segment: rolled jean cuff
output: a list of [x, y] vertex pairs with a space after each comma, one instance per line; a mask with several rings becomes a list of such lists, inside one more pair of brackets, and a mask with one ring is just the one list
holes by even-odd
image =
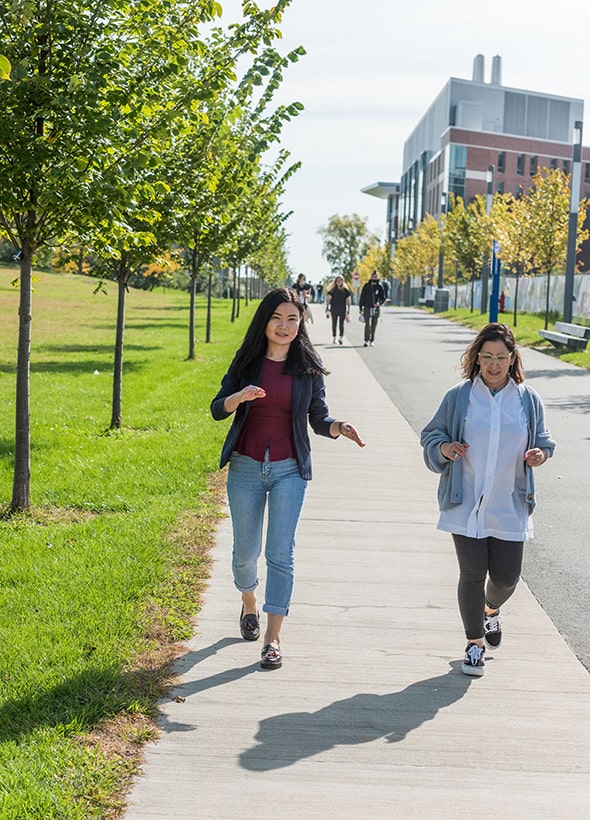
[[265, 613], [278, 615], [286, 617], [288, 614], [289, 608], [280, 607], [267, 604], [264, 604], [262, 608]]
[[234, 584], [237, 590], [242, 593], [247, 593], [256, 590], [259, 585], [259, 580], [257, 580], [254, 585], [251, 585], [247, 587], [240, 587], [234, 580]]

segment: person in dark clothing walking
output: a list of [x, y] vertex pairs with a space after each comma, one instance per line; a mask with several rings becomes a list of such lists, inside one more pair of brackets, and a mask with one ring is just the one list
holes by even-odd
[[371, 274], [370, 278], [362, 288], [359, 305], [360, 312], [363, 314], [365, 326], [364, 333], [364, 346], [374, 346], [375, 333], [379, 318], [381, 305], [385, 302], [386, 299], [383, 287], [379, 280], [379, 274], [375, 269]]
[[343, 344], [344, 327], [345, 320], [349, 319], [351, 300], [351, 294], [344, 284], [344, 280], [342, 276], [337, 276], [332, 287], [328, 290], [326, 310], [326, 314], [331, 315], [332, 325], [333, 342], [335, 345], [338, 329], [338, 344]]

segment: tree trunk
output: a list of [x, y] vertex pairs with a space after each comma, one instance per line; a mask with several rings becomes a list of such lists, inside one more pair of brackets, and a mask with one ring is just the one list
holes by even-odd
[[127, 287], [127, 278], [122, 269], [117, 280], [118, 288], [118, 296], [116, 330], [116, 338], [114, 356], [112, 406], [111, 429], [120, 429], [122, 426], [122, 376], [124, 337], [125, 319], [125, 306]]
[[195, 313], [196, 281], [196, 275], [194, 271], [191, 271], [189, 292], [190, 296], [189, 303], [189, 342], [187, 360], [194, 360], [195, 356]]
[[213, 272], [211, 265], [209, 268], [208, 280], [207, 297], [206, 329], [206, 336], [205, 340], [208, 344], [211, 340], [211, 320], [212, 298]]
[[513, 326], [516, 327], [517, 325], [517, 311], [518, 295], [519, 279], [520, 273], [518, 270], [516, 273], [515, 289], [513, 311]]
[[24, 247], [20, 261], [19, 327], [16, 382], [16, 412], [13, 490], [10, 508], [12, 512], [29, 509], [30, 503], [30, 359], [32, 316], [32, 254], [29, 247]]
[[550, 269], [547, 272], [547, 278], [546, 299], [545, 320], [544, 329], [547, 330], [548, 326], [549, 317], [550, 295]]
[[236, 270], [234, 266], [232, 269], [233, 273], [233, 277], [232, 282], [233, 282], [232, 289], [232, 301], [231, 322], [234, 323], [236, 316]]
[[237, 301], [236, 318], [239, 318], [240, 314], [240, 303], [241, 281], [241, 266], [238, 266], [237, 275]]

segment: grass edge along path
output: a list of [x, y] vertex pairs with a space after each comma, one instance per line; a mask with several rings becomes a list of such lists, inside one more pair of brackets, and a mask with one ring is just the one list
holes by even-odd
[[[243, 306], [235, 323], [230, 323], [231, 301], [215, 301], [210, 345], [202, 344], [203, 303], [197, 305], [197, 359], [186, 362], [188, 295], [177, 291], [131, 291], [128, 298], [123, 396], [123, 431], [108, 431], [116, 299], [115, 288], [107, 284], [107, 295], [94, 293], [96, 283], [83, 277], [39, 273], [35, 284], [31, 372], [32, 509], [26, 514], [0, 520], [0, 716], [0, 819], [119, 817], [145, 742], [154, 736], [158, 700], [172, 683], [170, 662], [184, 652], [209, 574], [208, 556], [223, 502], [224, 476], [216, 468], [226, 425], [212, 422], [208, 405], [257, 305]], [[0, 403], [0, 505], [10, 499], [14, 418], [14, 372], [18, 293], [10, 284], [15, 272], [0, 269], [0, 390], [6, 401]]]

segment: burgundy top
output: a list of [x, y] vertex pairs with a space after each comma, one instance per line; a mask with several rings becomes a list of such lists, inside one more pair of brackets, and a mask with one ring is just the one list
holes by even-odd
[[260, 462], [264, 461], [266, 451], [268, 447], [270, 461], [277, 461], [295, 457], [292, 432], [292, 396], [293, 376], [282, 373], [285, 362], [275, 361], [265, 358], [259, 385], [267, 392], [265, 398], [252, 400], [248, 415], [236, 446], [237, 452]]

